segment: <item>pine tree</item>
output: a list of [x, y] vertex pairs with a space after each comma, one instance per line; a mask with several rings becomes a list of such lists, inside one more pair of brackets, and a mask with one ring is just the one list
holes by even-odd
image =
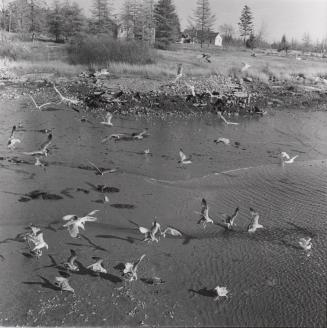
[[197, 6], [193, 13], [194, 17], [189, 19], [193, 22], [193, 25], [198, 32], [197, 37], [200, 41], [201, 47], [206, 39], [207, 39], [212, 29], [214, 23], [216, 19], [215, 15], [211, 13], [210, 5], [209, 4], [209, 0], [197, 0]]
[[245, 5], [242, 10], [242, 11], [239, 23], [238, 22], [241, 37], [243, 37], [244, 44], [246, 42], [246, 38], [250, 36], [250, 35], [254, 35], [254, 29], [253, 18], [251, 10], [247, 5]]
[[92, 16], [91, 30], [95, 33], [105, 33], [113, 29], [112, 10], [111, 6], [108, 1], [109, 0], [93, 0], [93, 9], [91, 10]]
[[154, 9], [155, 31], [156, 45], [158, 48], [167, 49], [171, 43], [175, 41], [176, 35], [176, 28], [178, 28], [179, 23], [179, 19], [171, 0], [159, 0]]
[[283, 35], [280, 43], [278, 49], [278, 51], [280, 51], [284, 50], [286, 54], [287, 54], [289, 47], [289, 45], [286, 39], [286, 37], [287, 36]]

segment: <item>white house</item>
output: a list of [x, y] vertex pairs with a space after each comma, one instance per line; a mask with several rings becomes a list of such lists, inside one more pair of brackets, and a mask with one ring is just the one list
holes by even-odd
[[215, 46], [220, 46], [221, 48], [222, 44], [222, 38], [219, 33], [218, 33], [216, 37], [215, 38]]

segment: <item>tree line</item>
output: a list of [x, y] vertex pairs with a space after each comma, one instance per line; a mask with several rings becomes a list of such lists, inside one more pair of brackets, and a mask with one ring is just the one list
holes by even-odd
[[[58, 42], [64, 42], [79, 33], [83, 32], [93, 34], [99, 34], [103, 33], [111, 35], [116, 39], [122, 32], [125, 39], [140, 40], [150, 42], [155, 40], [155, 47], [166, 49], [181, 37], [181, 28], [179, 18], [172, 0], [124, 0], [120, 9], [116, 11], [109, 0], [92, 0], [91, 17], [85, 16], [78, 3], [67, 0], [55, 0], [50, 7], [44, 0], [14, 0], [6, 2], [3, 0], [0, 17], [0, 29], [12, 32], [34, 35], [47, 35], [53, 38]], [[242, 8], [238, 24], [240, 38], [236, 37], [236, 32], [232, 24], [223, 24], [218, 27], [225, 44], [245, 45], [250, 48], [259, 47], [274, 47], [281, 51], [298, 48], [309, 50], [326, 48], [326, 40], [313, 42], [308, 34], [305, 34], [301, 43], [294, 40], [287, 41], [285, 34], [280, 42], [269, 44], [265, 40], [265, 25], [255, 31], [253, 14], [251, 8], [246, 5]], [[188, 26], [184, 33], [191, 40], [201, 45], [212, 42], [215, 35], [214, 28], [216, 21], [216, 16], [212, 13], [209, 0], [197, 0], [193, 14], [188, 20]]]

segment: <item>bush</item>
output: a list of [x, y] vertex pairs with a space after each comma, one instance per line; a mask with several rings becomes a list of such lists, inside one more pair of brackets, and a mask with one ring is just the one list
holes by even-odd
[[111, 62], [122, 62], [132, 64], [150, 64], [156, 62], [156, 52], [140, 41], [122, 41], [114, 39], [107, 35], [98, 35], [80, 34], [75, 36], [71, 42], [67, 47], [70, 62], [74, 64], [85, 64], [90, 66], [95, 65], [105, 65]]
[[5, 40], [1, 40], [0, 43], [0, 57], [4, 58], [8, 58], [13, 60], [26, 59], [30, 58], [31, 54], [31, 53], [30, 49], [20, 42], [9, 41]]

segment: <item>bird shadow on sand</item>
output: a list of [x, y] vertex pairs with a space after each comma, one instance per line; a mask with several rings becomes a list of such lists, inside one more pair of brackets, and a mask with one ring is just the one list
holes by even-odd
[[86, 236], [82, 234], [80, 234], [81, 238], [82, 238], [87, 241], [89, 245], [86, 245], [93, 248], [95, 249], [93, 250], [99, 250], [107, 252], [109, 251], [105, 248], [94, 243], [91, 239]]
[[113, 283], [118, 283], [122, 282], [122, 279], [119, 277], [109, 273], [100, 273], [100, 277], [103, 279], [108, 280]]
[[113, 235], [97, 235], [94, 237], [98, 238], [115, 239], [125, 241], [129, 243], [133, 244], [135, 240], [140, 240], [138, 239], [133, 238], [129, 236], [128, 236], [125, 238]]
[[26, 281], [22, 282], [23, 284], [30, 285], [40, 285], [44, 288], [51, 289], [56, 291], [60, 290], [60, 288], [56, 286], [56, 285], [46, 278], [42, 276], [38, 275], [39, 278], [43, 280], [42, 281], [36, 282], [32, 282]]
[[207, 287], [203, 287], [205, 288], [198, 289], [200, 290], [188, 289], [189, 292], [200, 295], [201, 296], [210, 297], [212, 298], [217, 296], [217, 293], [212, 289], [207, 289]]
[[35, 257], [30, 253], [24, 252], [20, 253], [25, 257], [31, 259]]

